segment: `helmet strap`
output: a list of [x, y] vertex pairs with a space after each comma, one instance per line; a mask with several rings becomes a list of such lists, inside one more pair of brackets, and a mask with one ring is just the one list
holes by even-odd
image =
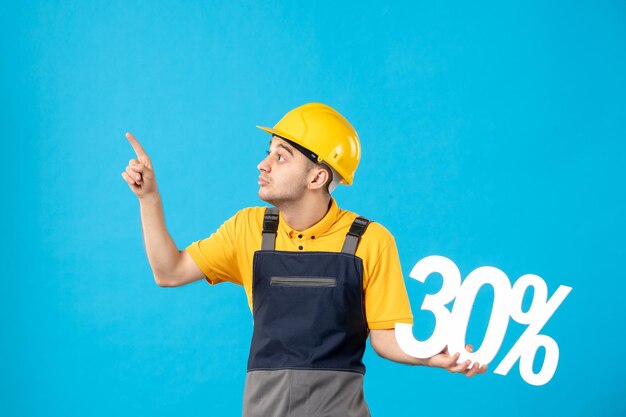
[[294, 142], [288, 139], [281, 137], [282, 139], [286, 141], [295, 148], [299, 151], [306, 157], [314, 163], [317, 164], [319, 163], [318, 156], [317, 154]]

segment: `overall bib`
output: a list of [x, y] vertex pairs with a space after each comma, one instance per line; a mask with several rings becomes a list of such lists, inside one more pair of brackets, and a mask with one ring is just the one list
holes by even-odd
[[345, 240], [342, 252], [301, 252], [275, 251], [274, 246], [278, 221], [278, 211], [274, 208], [268, 208], [264, 220], [262, 248], [253, 255], [253, 309], [254, 327], [248, 363], [243, 409], [243, 417], [370, 417], [369, 411], [364, 399], [363, 388], [364, 365], [362, 359], [368, 334], [363, 299], [363, 261], [354, 255], [359, 240], [370, 221], [360, 217], [355, 219]]

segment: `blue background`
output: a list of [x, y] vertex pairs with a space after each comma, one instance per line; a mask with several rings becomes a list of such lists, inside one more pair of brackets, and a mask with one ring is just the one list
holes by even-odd
[[[547, 386], [534, 387], [521, 380], [517, 363], [506, 377], [491, 373], [525, 327], [514, 323], [488, 373], [471, 379], [439, 370], [403, 366], [378, 358], [368, 346], [366, 396], [374, 416], [452, 415], [626, 415], [623, 375], [626, 205], [626, 5], [623, 1], [569, 2], [429, 2], [256, 2], [22, 1], [0, 5], [2, 168], [5, 189], [2, 207], [4, 270], [0, 295], [1, 338], [0, 414], [8, 416], [239, 415], [252, 320], [242, 288], [228, 284], [212, 287], [201, 281], [178, 289], [161, 289], [154, 283], [144, 250], [137, 201], [120, 175], [133, 153], [123, 134], [131, 130], [152, 157], [163, 200], [168, 229], [180, 249], [208, 235], [239, 208], [257, 204], [256, 166], [267, 148], [267, 135], [253, 126], [274, 124], [286, 111], [305, 102], [320, 101], [336, 107], [353, 123], [362, 138], [363, 156], [354, 185], [335, 192], [339, 205], [381, 222], [395, 235], [417, 324], [414, 333], [425, 338], [433, 328], [432, 316], [419, 310], [425, 291], [437, 291], [436, 277], [421, 285], [407, 276], [416, 261], [433, 253], [451, 258], [464, 276], [477, 267], [490, 264], [504, 270], [512, 281], [526, 272], [542, 276], [552, 294], [561, 283], [574, 289], [542, 331], [557, 340], [561, 352], [558, 370]], [[483, 287], [470, 320], [468, 341], [480, 346], [493, 295]], [[541, 367], [541, 349], [534, 370]]]

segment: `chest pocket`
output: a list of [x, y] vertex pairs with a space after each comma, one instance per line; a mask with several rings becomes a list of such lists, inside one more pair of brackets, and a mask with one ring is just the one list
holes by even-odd
[[336, 287], [336, 279], [327, 277], [295, 277], [287, 276], [285, 277], [271, 277], [270, 282], [270, 286], [293, 287], [316, 288], [332, 287]]

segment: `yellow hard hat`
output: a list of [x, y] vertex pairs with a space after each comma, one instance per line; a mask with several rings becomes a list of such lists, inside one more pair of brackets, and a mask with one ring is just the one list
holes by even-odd
[[272, 128], [256, 126], [269, 133], [289, 140], [317, 154], [317, 162], [324, 162], [337, 171], [342, 178], [342, 184], [351, 185], [361, 156], [360, 142], [356, 131], [352, 126], [339, 112], [327, 105], [319, 103], [308, 103], [291, 110]]

